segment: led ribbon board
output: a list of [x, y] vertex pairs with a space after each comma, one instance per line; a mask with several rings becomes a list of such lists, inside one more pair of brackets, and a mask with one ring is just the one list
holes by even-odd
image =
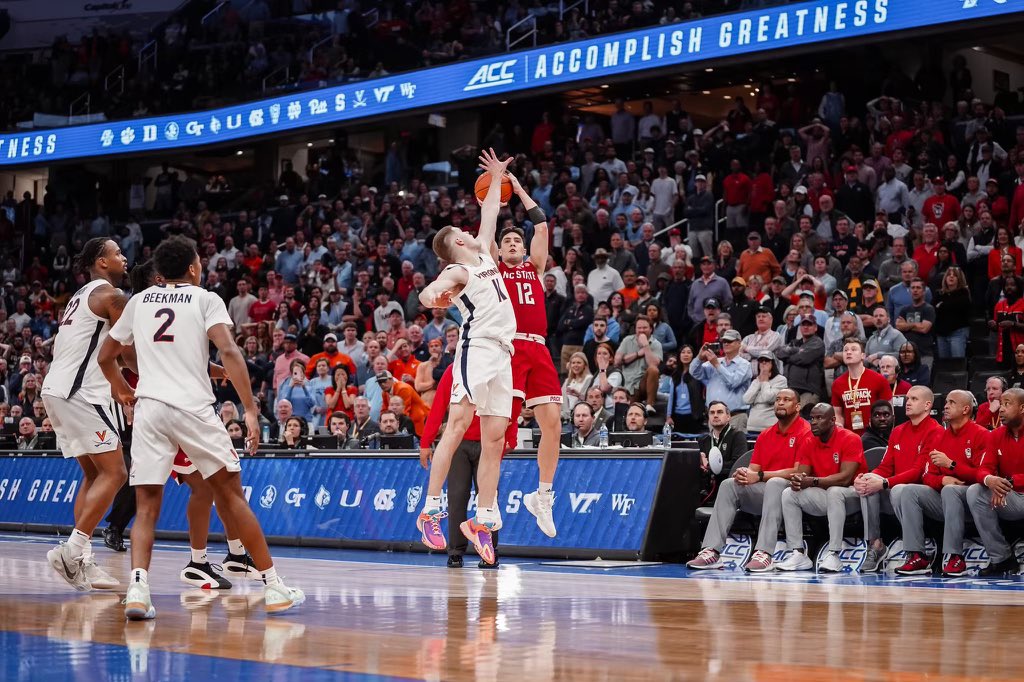
[[281, 132], [371, 118], [375, 116], [544, 87], [759, 52], [1011, 14], [1024, 10], [1024, 0], [822, 0], [740, 13], [729, 14], [500, 55], [209, 110], [0, 136], [0, 167], [192, 147], [246, 139]]

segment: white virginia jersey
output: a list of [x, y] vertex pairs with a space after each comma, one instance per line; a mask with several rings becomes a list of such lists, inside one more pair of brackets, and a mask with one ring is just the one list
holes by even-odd
[[110, 330], [109, 321], [96, 315], [90, 308], [89, 299], [92, 292], [109, 283], [103, 279], [95, 279], [83, 286], [68, 302], [54, 341], [54, 357], [43, 383], [41, 393], [65, 399], [78, 395], [87, 402], [98, 405], [109, 405], [111, 392], [110, 386], [96, 361], [99, 346], [105, 339]]
[[154, 285], [132, 296], [119, 320], [110, 331], [111, 337], [125, 345], [134, 344], [139, 367], [139, 379], [136, 391], [137, 397], [157, 400], [184, 411], [197, 413], [215, 402], [209, 375], [209, 339], [207, 333], [210, 328], [221, 323], [232, 326], [232, 322], [222, 298], [199, 287], [186, 284]]
[[463, 321], [460, 337], [463, 341], [470, 339], [493, 339], [510, 348], [517, 329], [515, 313], [502, 276], [490, 255], [481, 253], [479, 265], [451, 264], [449, 268], [465, 268], [468, 272], [468, 280], [461, 293], [453, 301], [460, 313]]

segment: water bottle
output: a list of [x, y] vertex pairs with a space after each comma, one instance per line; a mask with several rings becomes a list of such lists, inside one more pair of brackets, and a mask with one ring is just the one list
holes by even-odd
[[667, 448], [671, 447], [672, 443], [672, 435], [673, 433], [672, 428], [668, 422], [666, 421], [663, 428], [662, 437], [662, 445]]
[[270, 425], [267, 423], [263, 423], [261, 430], [261, 443], [270, 443]]
[[602, 424], [602, 425], [599, 431], [599, 447], [603, 449], [608, 448], [609, 438], [609, 433], [606, 425]]

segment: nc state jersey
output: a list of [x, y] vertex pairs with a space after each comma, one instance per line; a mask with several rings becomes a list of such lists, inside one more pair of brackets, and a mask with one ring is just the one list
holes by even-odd
[[451, 264], [448, 268], [462, 267], [468, 271], [468, 280], [461, 292], [453, 301], [462, 316], [463, 322], [461, 337], [462, 341], [485, 338], [495, 340], [511, 349], [513, 335], [516, 331], [515, 312], [509, 300], [509, 295], [497, 267], [488, 255], [481, 253], [479, 263], [474, 266], [459, 264]]
[[542, 336], [547, 334], [547, 321], [543, 287], [536, 268], [532, 263], [525, 261], [515, 266], [509, 266], [499, 261], [498, 268], [505, 282], [515, 314], [517, 332]]

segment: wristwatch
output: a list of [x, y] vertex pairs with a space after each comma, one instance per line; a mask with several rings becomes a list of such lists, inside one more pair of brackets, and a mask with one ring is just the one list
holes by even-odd
[[883, 482], [882, 486], [883, 490], [889, 490], [890, 486], [888, 480], [883, 478]]
[[951, 460], [949, 467], [948, 467], [950, 471], [954, 471], [956, 467], [957, 462], [953, 460]]
[[760, 469], [757, 473], [759, 482], [763, 482], [764, 480], [764, 471]]

